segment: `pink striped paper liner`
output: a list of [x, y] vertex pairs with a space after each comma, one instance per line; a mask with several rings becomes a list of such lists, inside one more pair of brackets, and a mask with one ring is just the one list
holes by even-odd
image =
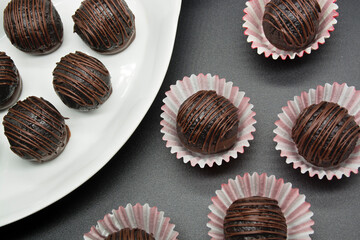
[[279, 49], [272, 45], [267, 39], [264, 33], [262, 25], [262, 20], [265, 9], [265, 5], [271, 0], [251, 0], [246, 2], [246, 8], [244, 9], [245, 15], [242, 19], [246, 22], [242, 25], [246, 29], [244, 33], [247, 37], [247, 42], [251, 43], [251, 49], [257, 49], [257, 53], [260, 55], [264, 53], [265, 57], [271, 56], [274, 60], [280, 57], [283, 61], [288, 57], [293, 60], [296, 56], [301, 57], [306, 53], [310, 54], [312, 50], [316, 50], [319, 48], [319, 44], [325, 44], [325, 39], [330, 37], [330, 32], [334, 31], [334, 25], [338, 22], [335, 18], [339, 15], [337, 11], [338, 7], [335, 0], [318, 0], [321, 10], [318, 33], [316, 35], [313, 44], [301, 51], [297, 52], [287, 51]]
[[206, 224], [210, 229], [208, 233], [212, 240], [224, 240], [223, 222], [228, 208], [232, 203], [238, 199], [254, 196], [259, 196], [271, 198], [277, 200], [286, 220], [287, 226], [287, 240], [302, 240], [311, 239], [309, 235], [314, 233], [312, 227], [315, 222], [311, 219], [313, 213], [310, 209], [310, 204], [305, 201], [305, 196], [299, 193], [299, 189], [293, 188], [291, 183], [284, 183], [283, 179], [276, 179], [274, 175], [269, 176], [265, 173], [260, 175], [256, 172], [251, 175], [249, 173], [245, 173], [243, 177], [238, 175], [233, 179], [229, 179], [227, 184], [221, 184], [221, 190], [215, 191], [216, 195], [211, 200], [213, 204], [209, 205], [210, 212], [207, 217], [211, 220]]
[[324, 176], [330, 181], [334, 176], [340, 180], [344, 174], [348, 178], [352, 172], [353, 173], [357, 174], [360, 166], [360, 141], [358, 141], [353, 152], [346, 161], [335, 167], [325, 168], [315, 166], [307, 162], [303, 157], [299, 155], [295, 144], [291, 137], [291, 130], [295, 123], [298, 116], [303, 109], [315, 103], [319, 103], [322, 101], [334, 102], [347, 109], [350, 115], [353, 115], [357, 124], [360, 124], [360, 91], [355, 89], [353, 86], [349, 87], [346, 83], [340, 84], [336, 82], [331, 85], [327, 83], [325, 86], [319, 86], [315, 89], [311, 89], [307, 92], [302, 92], [300, 96], [295, 96], [293, 101], [288, 101], [287, 106], [282, 108], [283, 112], [278, 114], [279, 120], [274, 123], [278, 127], [273, 131], [276, 135], [273, 141], [277, 142], [276, 149], [281, 151], [281, 156], [286, 158], [286, 163], [293, 164], [294, 169], [300, 168], [302, 174], [308, 172], [310, 177], [317, 175], [321, 180]]
[[121, 229], [128, 228], [132, 229], [136, 228], [141, 229], [152, 235], [157, 240], [177, 240], [178, 232], [174, 231], [175, 225], [170, 223], [170, 218], [164, 216], [164, 212], [160, 211], [155, 207], [150, 207], [148, 204], [142, 205], [138, 203], [134, 206], [130, 205], [132, 204], [127, 204], [125, 208], [121, 206], [116, 210], [114, 210], [110, 213], [105, 215], [104, 219], [98, 221], [96, 226], [92, 226], [89, 232], [83, 235], [85, 240], [103, 240], [112, 233], [120, 231]]
[[[245, 97], [245, 93], [241, 91], [240, 92], [238, 87], [234, 87], [232, 82], [227, 82], [224, 78], [220, 79], [218, 75], [213, 76], [209, 74], [205, 75], [204, 74], [194, 75], [194, 74], [189, 77], [185, 77], [181, 80], [177, 80], [176, 85], [170, 85], [170, 90], [165, 93], [167, 97], [162, 101], [165, 103], [162, 107], [163, 112], [160, 116], [164, 119], [159, 123], [164, 127], [160, 130], [164, 135], [162, 140], [166, 141], [166, 146], [171, 148], [171, 153], [175, 153], [178, 159], [183, 158], [183, 162], [186, 163], [190, 162], [192, 167], [197, 165], [203, 168], [206, 166], [212, 167], [214, 163], [220, 166], [223, 161], [228, 162], [230, 161], [230, 157], [236, 158], [238, 153], [244, 153], [244, 148], [249, 146], [249, 140], [254, 139], [252, 134], [255, 130], [254, 125], [256, 122], [254, 118], [256, 112], [252, 111], [253, 105], [249, 103], [249, 98]], [[215, 90], [219, 94], [230, 100], [238, 110], [239, 125], [237, 137], [237, 141], [231, 149], [220, 153], [207, 155], [193, 152], [184, 147], [177, 136], [176, 125], [176, 118], [180, 105], [190, 96], [199, 91], [200, 90]]]

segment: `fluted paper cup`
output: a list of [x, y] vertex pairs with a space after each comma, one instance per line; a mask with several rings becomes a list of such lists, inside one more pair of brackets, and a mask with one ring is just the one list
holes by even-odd
[[212, 203], [209, 207], [211, 211], [208, 215], [209, 221], [206, 225], [211, 229], [208, 233], [212, 240], [225, 240], [223, 225], [227, 210], [232, 203], [239, 199], [255, 196], [266, 197], [277, 200], [280, 207], [286, 220], [287, 228], [287, 240], [302, 240], [311, 239], [309, 235], [314, 233], [312, 226], [315, 222], [311, 219], [313, 213], [310, 209], [310, 204], [305, 201], [305, 197], [303, 194], [299, 194], [299, 189], [293, 188], [291, 183], [284, 183], [283, 179], [277, 179], [274, 175], [269, 176], [265, 173], [260, 175], [256, 173], [251, 174], [247, 173], [242, 176], [237, 175], [235, 179], [229, 179], [228, 184], [221, 184], [221, 189], [216, 191], [216, 195], [211, 199]]
[[164, 216], [164, 212], [160, 211], [155, 207], [149, 207], [149, 204], [142, 205], [138, 203], [134, 206], [128, 204], [125, 208], [121, 206], [116, 210], [113, 210], [112, 213], [106, 214], [104, 218], [98, 221], [96, 226], [92, 226], [89, 232], [83, 235], [85, 240], [104, 240], [107, 236], [111, 234], [119, 231], [126, 228], [134, 229], [136, 228], [141, 229], [152, 235], [157, 240], [177, 240], [178, 232], [174, 231], [175, 225], [170, 223], [170, 218]]
[[349, 177], [351, 173], [357, 174], [360, 166], [360, 141], [358, 141], [354, 150], [347, 160], [334, 167], [325, 168], [316, 166], [311, 164], [298, 154], [297, 148], [291, 136], [291, 132], [297, 118], [302, 110], [310, 105], [324, 101], [333, 102], [347, 109], [349, 114], [355, 117], [355, 121], [358, 125], [360, 122], [360, 91], [355, 89], [353, 86], [349, 87], [346, 83], [340, 84], [336, 82], [332, 84], [325, 84], [325, 86], [319, 86], [315, 89], [311, 89], [307, 92], [302, 92], [300, 96], [295, 96], [293, 101], [288, 101], [287, 106], [282, 108], [283, 112], [278, 114], [279, 120], [274, 123], [278, 127], [273, 131], [276, 135], [273, 141], [277, 142], [276, 149], [281, 151], [281, 156], [286, 158], [286, 163], [293, 164], [293, 169], [300, 168], [302, 174], [308, 172], [310, 177], [317, 175], [321, 180], [324, 176], [330, 181], [334, 176], [340, 179], [344, 176]]
[[272, 45], [267, 39], [263, 31], [262, 22], [265, 6], [271, 0], [251, 0], [246, 2], [246, 8], [244, 9], [245, 15], [242, 19], [246, 22], [242, 25], [246, 29], [244, 33], [247, 37], [247, 42], [251, 43], [251, 48], [256, 49], [258, 54], [260, 55], [264, 53], [265, 57], [271, 57], [278, 60], [279, 56], [283, 61], [288, 57], [293, 60], [296, 56], [301, 57], [306, 53], [309, 54], [314, 50], [318, 50], [320, 44], [324, 44], [326, 39], [330, 37], [330, 32], [334, 31], [334, 26], [337, 22], [336, 18], [339, 15], [337, 11], [338, 7], [335, 0], [317, 0], [321, 8], [321, 12], [319, 18], [319, 27], [313, 43], [303, 50], [297, 52], [281, 50]]
[[[249, 103], [249, 99], [242, 90], [240, 92], [238, 87], [234, 87], [232, 82], [227, 82], [224, 78], [220, 79], [218, 75], [200, 74], [198, 75], [192, 75], [177, 81], [175, 85], [170, 86], [170, 91], [166, 92], [166, 98], [162, 101], [165, 103], [162, 107], [163, 112], [160, 116], [164, 119], [159, 123], [163, 126], [161, 131], [164, 135], [162, 140], [166, 141], [166, 146], [171, 148], [171, 153], [174, 153], [178, 159], [183, 158], [183, 162], [186, 163], [190, 162], [192, 167], [197, 165], [203, 168], [206, 166], [212, 167], [214, 163], [220, 166], [223, 161], [228, 162], [230, 161], [230, 157], [236, 158], [238, 153], [244, 153], [244, 147], [250, 146], [249, 141], [253, 139], [252, 133], [255, 131], [255, 127], [253, 126], [256, 122], [254, 118], [256, 112], [252, 111], [253, 105]], [[238, 110], [239, 125], [237, 135], [237, 141], [229, 150], [215, 154], [205, 154], [197, 153], [187, 149], [181, 142], [177, 135], [176, 126], [176, 118], [180, 106], [188, 97], [201, 90], [215, 90], [217, 94], [223, 96], [233, 103]]]

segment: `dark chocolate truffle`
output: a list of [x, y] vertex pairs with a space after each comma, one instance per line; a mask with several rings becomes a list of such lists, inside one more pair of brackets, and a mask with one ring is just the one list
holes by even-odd
[[4, 11], [4, 26], [5, 32], [13, 45], [22, 51], [34, 54], [46, 54], [54, 51], [61, 45], [63, 37], [63, 25], [60, 17], [58, 13], [50, 0], [11, 0]]
[[323, 101], [318, 104], [311, 105], [303, 110], [298, 117], [292, 130], [292, 137], [297, 147], [299, 154], [304, 157], [307, 161], [316, 166], [323, 167], [327, 167], [336, 166], [346, 160], [355, 148], [360, 132], [360, 128], [354, 120], [353, 116], [349, 115], [347, 109], [344, 108], [335, 103]]
[[5, 52], [0, 52], [0, 110], [4, 110], [14, 104], [18, 99], [20, 95], [22, 88], [22, 82], [17, 68], [11, 58], [4, 53]]
[[104, 54], [113, 54], [122, 51], [129, 46], [135, 37], [135, 17], [124, 0], [84, 0], [79, 8], [72, 17], [74, 22], [74, 30], [89, 47], [94, 50]]
[[239, 240], [262, 239], [275, 239], [279, 240], [283, 239], [287, 239], [287, 227], [286, 220], [276, 200], [265, 197], [254, 196], [237, 200], [231, 204], [227, 210], [224, 222], [224, 230], [225, 240]]
[[112, 92], [112, 88], [110, 78], [110, 74], [106, 68], [99, 60], [84, 53], [77, 51], [77, 52], [69, 54], [61, 58], [53, 72], [53, 85], [57, 94], [64, 103], [68, 107], [84, 111], [94, 110], [106, 101], [110, 96]]
[[154, 237], [143, 230], [139, 229], [132, 229], [126, 228], [119, 231], [109, 235], [105, 240], [155, 240], [155, 238]]
[[22, 101], [18, 101], [8, 112], [4, 117], [3, 122], [5, 134], [9, 141], [11, 150], [16, 154], [22, 158], [33, 161], [42, 162], [54, 159], [56, 157], [63, 151], [69, 139], [70, 135], [69, 129], [65, 123], [64, 118], [51, 103], [42, 98], [31, 96]]
[[212, 154], [227, 150], [233, 146], [237, 139], [238, 125], [239, 123], [237, 109], [229, 100], [224, 97], [219, 95], [214, 91], [201, 90], [186, 99], [179, 109], [177, 117], [177, 132], [180, 140], [184, 145], [187, 148], [193, 151], [205, 154]]
[[272, 45], [280, 49], [288, 51], [298, 51], [303, 50], [310, 45], [313, 41], [317, 32], [319, 23], [319, 17], [321, 10], [317, 0], [271, 0], [265, 7], [265, 11], [263, 17], [263, 29], [266, 37]]

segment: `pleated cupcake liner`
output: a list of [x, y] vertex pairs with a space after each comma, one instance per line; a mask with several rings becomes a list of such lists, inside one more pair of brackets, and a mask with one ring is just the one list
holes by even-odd
[[134, 206], [127, 204], [126, 207], [121, 206], [116, 210], [112, 210], [112, 213], [106, 214], [103, 219], [98, 221], [96, 226], [92, 226], [89, 232], [83, 235], [85, 240], [104, 240], [107, 236], [111, 234], [119, 231], [126, 228], [134, 229], [136, 228], [141, 229], [152, 235], [157, 240], [177, 240], [178, 232], [174, 231], [175, 225], [170, 223], [170, 218], [164, 216], [164, 212], [160, 211], [155, 207], [150, 207], [148, 204], [142, 205], [138, 203]]
[[268, 177], [266, 173], [260, 174], [256, 173], [250, 174], [245, 172], [244, 176], [236, 176], [235, 179], [229, 179], [227, 184], [222, 184], [221, 189], [216, 191], [216, 196], [212, 197], [212, 203], [209, 207], [211, 212], [207, 215], [210, 220], [207, 225], [210, 229], [208, 233], [212, 240], [225, 240], [223, 225], [227, 210], [232, 203], [238, 199], [256, 196], [266, 197], [277, 200], [280, 207], [286, 220], [287, 228], [287, 240], [302, 240], [311, 239], [309, 235], [314, 233], [312, 227], [315, 222], [311, 219], [313, 213], [310, 209], [311, 204], [305, 201], [305, 195], [299, 193], [299, 189], [293, 188], [291, 183], [284, 183], [283, 179], [278, 179], [272, 175]]
[[[249, 103], [250, 99], [246, 97], [244, 91], [239, 91], [239, 87], [234, 87], [232, 82], [227, 82], [224, 78], [220, 78], [216, 75], [213, 76], [209, 74], [205, 75], [204, 74], [194, 75], [194, 74], [189, 77], [185, 77], [181, 80], [178, 80], [175, 85], [170, 86], [170, 90], [165, 93], [167, 97], [162, 101], [165, 103], [161, 108], [163, 112], [161, 116], [163, 120], [160, 123], [162, 127], [161, 131], [163, 134], [163, 140], [166, 141], [166, 147], [171, 148], [171, 153], [175, 154], [178, 159], [182, 158], [184, 163], [190, 163], [193, 167], [197, 165], [203, 168], [207, 166], [211, 167], [215, 164], [220, 166], [224, 161], [229, 162], [231, 157], [236, 158], [238, 153], [244, 153], [244, 147], [249, 147], [250, 145], [249, 141], [253, 139], [252, 133], [255, 131], [255, 127], [253, 126], [256, 122], [253, 117], [257, 114], [252, 110], [253, 105]], [[180, 106], [188, 97], [201, 90], [215, 90], [218, 94], [223, 96], [233, 103], [238, 110], [239, 125], [237, 135], [237, 140], [233, 147], [226, 151], [215, 154], [203, 154], [194, 152], [188, 149], [183, 145], [178, 137], [176, 129], [176, 118]]]
[[340, 180], [343, 176], [349, 177], [351, 173], [357, 174], [360, 166], [360, 141], [358, 141], [354, 150], [347, 160], [334, 167], [325, 168], [316, 166], [311, 164], [298, 154], [297, 148], [291, 136], [291, 132], [297, 118], [302, 110], [312, 104], [324, 101], [333, 102], [347, 109], [349, 114], [355, 117], [355, 121], [358, 125], [360, 122], [360, 91], [355, 89], [353, 86], [349, 87], [346, 83], [340, 84], [336, 82], [332, 84], [327, 83], [325, 86], [319, 86], [315, 89], [311, 89], [307, 92], [302, 92], [300, 96], [295, 96], [293, 101], [288, 101], [287, 106], [282, 108], [282, 113], [278, 114], [279, 120], [274, 123], [278, 127], [273, 131], [276, 135], [273, 141], [277, 142], [276, 149], [281, 151], [281, 156], [286, 158], [286, 163], [293, 164], [294, 169], [300, 168], [302, 174], [308, 173], [310, 177], [317, 175], [320, 180], [325, 177], [329, 180], [333, 179], [334, 176]]
[[339, 15], [337, 11], [338, 7], [335, 0], [317, 0], [321, 8], [321, 12], [319, 18], [319, 27], [313, 43], [303, 50], [298, 52], [281, 50], [277, 48], [268, 41], [264, 33], [262, 22], [265, 6], [271, 0], [251, 0], [246, 2], [246, 8], [244, 9], [245, 15], [242, 19], [246, 22], [242, 25], [246, 29], [244, 33], [247, 37], [247, 42], [251, 43], [251, 48], [257, 50], [258, 55], [264, 54], [266, 58], [271, 56], [274, 60], [280, 58], [284, 61], [287, 57], [293, 60], [296, 56], [303, 57], [304, 53], [310, 54], [313, 51], [318, 49], [320, 44], [324, 44], [326, 39], [330, 37], [330, 32], [334, 31], [334, 26], [337, 22], [336, 18]]

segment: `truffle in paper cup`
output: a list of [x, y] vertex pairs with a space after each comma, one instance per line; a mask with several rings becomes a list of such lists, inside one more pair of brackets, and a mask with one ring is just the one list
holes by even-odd
[[311, 105], [322, 101], [333, 102], [347, 109], [349, 114], [353, 116], [356, 123], [360, 124], [360, 91], [355, 89], [354, 87], [349, 87], [346, 83], [340, 84], [335, 82], [331, 85], [327, 83], [325, 86], [319, 86], [315, 89], [311, 89], [307, 92], [302, 92], [300, 96], [296, 96], [293, 101], [288, 101], [288, 105], [282, 108], [283, 112], [278, 115], [279, 120], [274, 123], [278, 127], [273, 131], [276, 135], [273, 141], [277, 142], [276, 149], [281, 151], [281, 156], [286, 158], [286, 163], [291, 164], [292, 162], [294, 170], [295, 169], [300, 167], [301, 173], [309, 173], [310, 177], [317, 175], [321, 179], [325, 176], [329, 181], [335, 176], [340, 180], [344, 174], [348, 178], [352, 172], [357, 174], [360, 166], [360, 141], [357, 141], [355, 148], [348, 158], [348, 159], [336, 166], [332, 167], [319, 167], [311, 164], [298, 154], [298, 150], [291, 136], [292, 129], [301, 111], [305, 108]]
[[319, 48], [319, 44], [325, 44], [325, 39], [330, 37], [330, 32], [334, 31], [334, 25], [338, 22], [335, 18], [339, 15], [337, 11], [338, 7], [335, 0], [317, 0], [320, 6], [321, 10], [319, 17], [319, 26], [314, 39], [310, 45], [305, 49], [297, 51], [286, 51], [277, 48], [269, 42], [264, 33], [262, 22], [265, 9], [265, 5], [271, 0], [250, 0], [246, 2], [246, 8], [244, 9], [245, 15], [242, 19], [246, 22], [242, 25], [246, 29], [244, 33], [247, 37], [247, 42], [251, 43], [252, 49], [257, 49], [257, 53], [260, 55], [264, 53], [265, 57], [272, 56], [273, 59], [278, 59], [279, 57], [284, 60], [288, 57], [293, 60], [296, 56], [301, 57], [306, 53], [310, 54], [312, 50], [316, 50]]
[[276, 200], [286, 220], [287, 230], [287, 239], [300, 240], [311, 239], [309, 235], [314, 232], [311, 226], [315, 224], [311, 218], [313, 213], [310, 209], [310, 204], [305, 201], [305, 196], [299, 193], [298, 188], [292, 188], [292, 183], [284, 183], [284, 179], [278, 179], [274, 176], [269, 176], [265, 173], [260, 175], [256, 173], [251, 174], [247, 173], [242, 176], [238, 176], [234, 179], [229, 179], [228, 184], [221, 184], [221, 190], [216, 190], [216, 195], [211, 199], [212, 203], [209, 207], [211, 211], [208, 215], [209, 221], [206, 225], [211, 229], [208, 233], [212, 240], [225, 240], [223, 225], [227, 210], [232, 203], [239, 199], [247, 198], [256, 196], [269, 198]]
[[147, 204], [141, 206], [139, 203], [134, 206], [128, 204], [125, 208], [121, 206], [116, 210], [113, 210], [112, 213], [105, 215], [104, 219], [98, 221], [96, 226], [92, 226], [90, 232], [84, 234], [84, 240], [104, 240], [109, 235], [113, 233], [118, 232], [123, 229], [140, 229], [153, 236], [157, 240], [177, 240], [178, 232], [174, 231], [175, 225], [170, 223], [170, 218], [164, 216], [164, 212], [160, 211], [160, 213], [156, 207], [151, 207]]
[[[163, 119], [160, 124], [164, 127], [160, 130], [164, 134], [163, 138], [166, 142], [166, 146], [171, 148], [171, 153], [175, 153], [178, 159], [183, 158], [184, 163], [190, 162], [192, 166], [198, 165], [202, 168], [206, 166], [212, 167], [214, 164], [221, 165], [223, 161], [229, 162], [231, 157], [236, 158], [238, 153], [244, 153], [244, 147], [249, 147], [249, 140], [253, 139], [252, 132], [256, 131], [253, 125], [256, 123], [254, 117], [256, 112], [252, 111], [253, 105], [249, 103], [249, 98], [245, 96], [245, 92], [239, 91], [238, 87], [234, 87], [232, 82], [226, 82], [224, 78], [220, 79], [217, 75], [213, 76], [209, 74], [208, 75], [200, 74], [198, 75], [192, 75], [189, 77], [184, 77], [183, 80], [178, 80], [175, 85], [170, 86], [170, 91], [166, 92], [166, 98], [162, 101], [165, 103], [162, 107], [163, 112], [161, 116]], [[186, 148], [181, 142], [177, 134], [176, 125], [177, 124], [176, 119], [180, 105], [189, 97], [200, 90], [215, 90], [217, 94], [227, 98], [238, 110], [238, 117], [239, 123], [236, 142], [231, 148], [225, 151], [213, 154], [203, 154], [192, 151]]]

